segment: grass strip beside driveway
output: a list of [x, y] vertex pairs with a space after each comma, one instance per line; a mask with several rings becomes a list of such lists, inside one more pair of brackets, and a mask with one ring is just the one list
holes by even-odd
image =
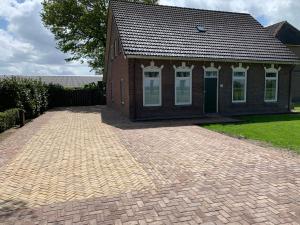
[[286, 114], [282, 115], [269, 115], [247, 116], [237, 117], [244, 122], [239, 123], [227, 124], [214, 124], [202, 126], [211, 130], [237, 137], [241, 137], [260, 141], [265, 142], [277, 147], [289, 149], [294, 151], [300, 154], [300, 114]]

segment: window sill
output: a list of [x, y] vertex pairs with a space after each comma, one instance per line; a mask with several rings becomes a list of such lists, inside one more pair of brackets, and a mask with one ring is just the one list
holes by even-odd
[[232, 101], [232, 104], [246, 104], [248, 102], [244, 101]]
[[163, 106], [161, 105], [143, 105], [144, 108], [157, 108]]
[[264, 103], [268, 104], [272, 104], [276, 103], [275, 104], [279, 102], [277, 100], [275, 101], [276, 100], [272, 101], [266, 101], [265, 99]]

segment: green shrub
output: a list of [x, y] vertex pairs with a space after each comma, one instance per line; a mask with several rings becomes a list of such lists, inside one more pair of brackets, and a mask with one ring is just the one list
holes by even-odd
[[63, 86], [56, 84], [51, 84], [47, 85], [38, 80], [16, 77], [10, 77], [0, 80], [0, 111], [2, 111], [13, 108], [24, 109], [26, 118], [33, 118], [45, 111], [49, 107], [77, 106], [100, 105], [106, 104], [105, 93], [105, 84], [102, 82], [92, 83], [81, 88], [64, 88]]
[[40, 81], [31, 79], [16, 77], [10, 77], [0, 80], [0, 112], [12, 108], [19, 108], [24, 110], [27, 118], [32, 118], [37, 116], [46, 110], [48, 106], [48, 95], [47, 86]]
[[0, 112], [0, 133], [18, 124], [19, 124], [19, 109], [15, 108], [14, 109], [10, 109], [3, 112]]

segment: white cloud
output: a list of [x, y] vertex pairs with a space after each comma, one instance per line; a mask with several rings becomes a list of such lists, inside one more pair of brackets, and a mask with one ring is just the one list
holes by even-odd
[[[6, 30], [0, 28], [0, 74], [90, 74], [90, 68], [85, 65], [77, 63], [66, 63], [64, 60], [67, 56], [55, 48], [55, 41], [52, 34], [42, 25], [40, 17], [41, 4], [41, 0], [0, 0], [0, 18], [4, 18], [8, 23]], [[251, 13], [254, 17], [258, 18], [266, 25], [284, 20], [288, 21], [300, 30], [300, 1], [298, 0], [211, 0], [160, 0], [160, 3], [166, 5], [173, 5], [205, 9], [242, 12], [246, 12]]]
[[252, 14], [256, 18], [266, 20], [264, 25], [268, 25], [285, 20], [286, 20], [299, 29], [300, 29], [300, 0], [237, 0], [175, 0], [160, 0], [160, 3], [164, 5], [173, 5], [185, 7], [199, 8], [203, 9], [218, 10], [229, 11], [242, 12], [246, 12]]
[[21, 3], [16, 0], [0, 0], [0, 17], [4, 18], [8, 23], [6, 30], [0, 28], [0, 74], [24, 74], [28, 75], [32, 74], [37, 75], [48, 74], [61, 74], [70, 75], [75, 74], [86, 75], [91, 74], [90, 69], [87, 65], [76, 63], [66, 63], [64, 59], [69, 56], [57, 50], [54, 38], [50, 31], [43, 26], [40, 16], [41, 6], [41, 0], [26, 0]]

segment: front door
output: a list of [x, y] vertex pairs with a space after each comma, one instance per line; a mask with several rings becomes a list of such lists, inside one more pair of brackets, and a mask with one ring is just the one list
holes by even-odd
[[205, 76], [204, 80], [205, 78], [205, 102], [204, 107], [205, 113], [217, 113], [218, 96], [217, 86], [218, 88], [218, 75], [213, 73], [208, 73], [206, 72]]

